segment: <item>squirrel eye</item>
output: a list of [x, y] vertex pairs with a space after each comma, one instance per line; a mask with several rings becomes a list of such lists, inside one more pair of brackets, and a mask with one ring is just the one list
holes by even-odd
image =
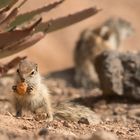
[[17, 69], [17, 73], [19, 73], [19, 69]]
[[34, 75], [35, 73], [35, 71], [32, 71], [30, 75]]

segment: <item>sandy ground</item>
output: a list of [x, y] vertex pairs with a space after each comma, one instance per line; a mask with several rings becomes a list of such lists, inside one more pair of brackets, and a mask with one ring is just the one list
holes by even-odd
[[[96, 132], [100, 132], [100, 130], [104, 130], [113, 134], [117, 135], [119, 140], [140, 140], [140, 109], [139, 111], [140, 106], [138, 102], [123, 98], [118, 97], [106, 98], [103, 97], [101, 92], [97, 89], [89, 91], [82, 88], [78, 89], [73, 86], [74, 84], [72, 80], [73, 75], [66, 71], [62, 73], [57, 71], [57, 77], [55, 73], [49, 78], [47, 79], [46, 83], [51, 91], [52, 102], [56, 104], [60, 102], [64, 102], [66, 99], [74, 102], [88, 107], [101, 117], [101, 123], [97, 124], [84, 123], [84, 124], [67, 120], [55, 120], [51, 122], [47, 122], [41, 118], [38, 119], [33, 115], [29, 112], [24, 111], [24, 115], [20, 118], [14, 117], [15, 111], [12, 105], [11, 98], [14, 93], [8, 92], [11, 90], [12, 82], [11, 78], [5, 78], [1, 79], [0, 86], [1, 91], [0, 94], [0, 138], [1, 140], [3, 135], [3, 140], [8, 139], [8, 140], [23, 139], [23, 140], [28, 139], [34, 139], [38, 140], [43, 139], [58, 139], [58, 135], [62, 140], [67, 139], [77, 140], [79, 139], [88, 140], [92, 139], [92, 135]], [[111, 140], [115, 140], [114, 136]], [[100, 139], [103, 140], [105, 139]]]

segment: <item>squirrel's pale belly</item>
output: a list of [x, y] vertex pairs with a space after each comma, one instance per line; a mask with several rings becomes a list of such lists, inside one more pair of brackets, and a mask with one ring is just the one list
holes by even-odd
[[[19, 95], [15, 98], [19, 101], [18, 102], [24, 109], [34, 111], [37, 109], [42, 107], [44, 103], [44, 99], [41, 93], [39, 91], [38, 93], [32, 94], [27, 94], [24, 96], [19, 96]], [[47, 94], [46, 95], [47, 97]]]

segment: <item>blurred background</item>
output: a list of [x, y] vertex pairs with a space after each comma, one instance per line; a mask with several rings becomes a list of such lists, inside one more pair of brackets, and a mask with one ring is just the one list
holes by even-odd
[[[63, 4], [59, 6], [55, 9], [48, 13], [42, 13], [43, 19], [44, 20], [49, 20], [47, 19], [63, 16], [83, 9], [88, 7], [95, 6], [102, 9], [102, 11], [96, 15], [90, 18], [79, 23], [66, 28], [46, 35], [46, 37], [42, 40], [32, 47], [22, 52], [2, 60], [7, 61], [16, 56], [22, 56], [27, 55], [29, 59], [38, 63], [39, 64], [41, 73], [43, 74], [58, 70], [60, 70], [74, 66], [73, 65], [73, 52], [76, 43], [82, 30], [89, 27], [96, 27], [101, 24], [106, 20], [111, 17], [121, 17], [129, 21], [135, 29], [135, 34], [130, 38], [125, 40], [122, 44], [123, 48], [126, 50], [138, 50], [140, 46], [139, 47], [140, 41], [139, 37], [140, 35], [140, 30], [139, 26], [140, 20], [140, 0], [119, 0], [115, 1], [111, 0], [66, 0]], [[30, 0], [22, 7], [20, 12], [22, 13], [41, 7], [47, 4], [53, 2], [57, 0]]]

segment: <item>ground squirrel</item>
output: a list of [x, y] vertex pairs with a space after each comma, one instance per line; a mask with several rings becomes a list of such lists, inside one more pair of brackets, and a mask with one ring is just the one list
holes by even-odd
[[82, 32], [80, 38], [77, 43], [74, 52], [75, 73], [75, 79], [76, 83], [78, 86], [82, 86], [86, 88], [92, 88], [97, 86], [99, 82], [98, 81], [98, 77], [95, 70], [94, 65], [94, 61], [97, 55], [98, 55], [104, 51], [107, 50], [117, 50], [122, 40], [133, 34], [134, 30], [131, 26], [132, 25], [128, 22], [124, 20], [119, 18], [117, 19], [112, 19], [112, 18], [103, 23], [102, 25], [95, 29], [88, 29]]
[[[22, 109], [26, 109], [34, 112], [39, 108], [44, 106], [45, 110], [49, 117], [49, 120], [52, 120], [54, 118], [58, 119], [62, 119], [72, 121], [78, 121], [82, 118], [86, 118], [89, 122], [91, 124], [96, 124], [100, 122], [100, 117], [87, 107], [74, 103], [76, 102], [68, 101], [62, 102], [58, 105], [54, 104], [52, 106], [51, 101], [51, 100], [49, 96], [49, 91], [46, 85], [44, 85], [41, 79], [41, 77], [39, 73], [37, 64], [34, 63], [27, 60], [23, 60], [19, 63], [19, 67], [18, 67], [15, 81], [15, 85], [13, 86], [14, 96], [14, 101], [16, 112], [16, 116], [21, 116], [22, 110]], [[23, 83], [21, 82], [27, 83], [27, 89], [25, 94], [18, 93], [18, 83]], [[53, 109], [53, 113], [52, 111]]]
[[[22, 60], [19, 64], [17, 71], [15, 82], [15, 85], [11, 88], [13, 88], [15, 94], [14, 95], [14, 101], [16, 112], [16, 116], [21, 116], [22, 114], [22, 109], [26, 109], [31, 111], [34, 112], [39, 108], [44, 107], [44, 109], [48, 116], [48, 120], [53, 120], [52, 107], [51, 108], [50, 97], [49, 92], [46, 86], [42, 81], [42, 79], [39, 73], [37, 64], [34, 63], [26, 60]], [[27, 84], [27, 89], [24, 95], [20, 95], [18, 92], [18, 87], [17, 87], [19, 83], [23, 83]]]

